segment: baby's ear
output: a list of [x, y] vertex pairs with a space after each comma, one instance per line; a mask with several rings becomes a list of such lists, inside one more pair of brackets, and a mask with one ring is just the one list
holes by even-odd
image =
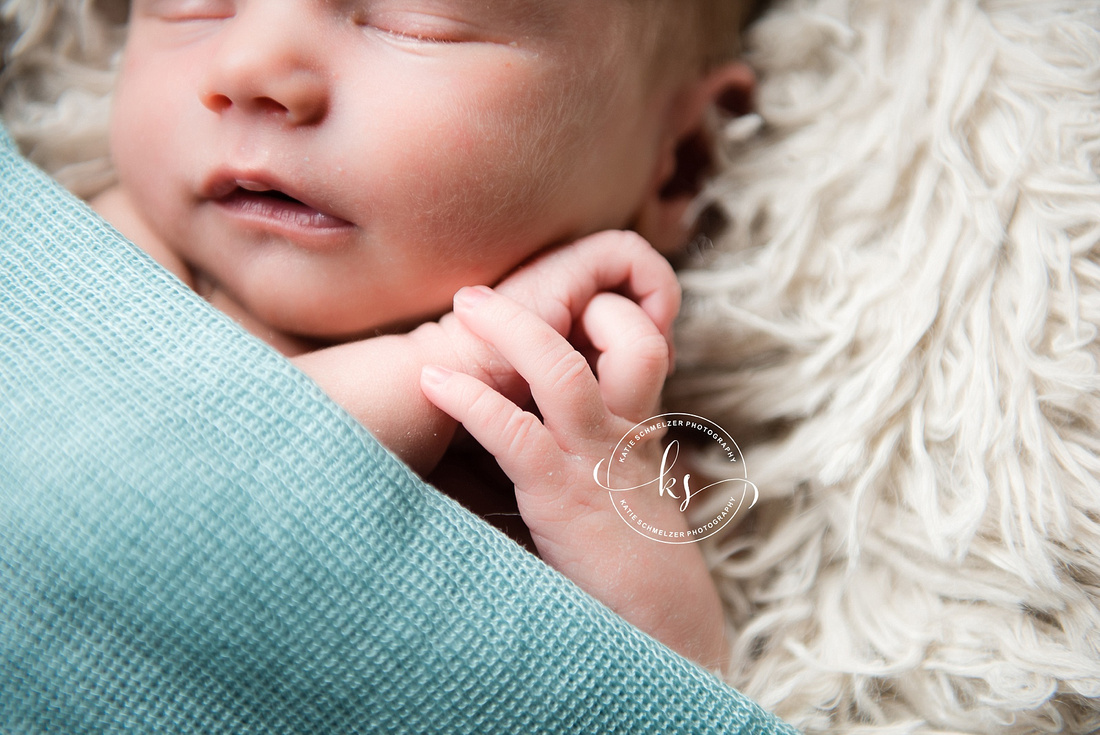
[[701, 77], [685, 83], [677, 96], [677, 102], [669, 111], [653, 178], [635, 224], [635, 229], [665, 255], [672, 255], [687, 244], [694, 223], [685, 221], [690, 205], [714, 169], [714, 142], [707, 122], [715, 110], [726, 116], [739, 116], [751, 112], [756, 81], [753, 71], [742, 61], [723, 63]]

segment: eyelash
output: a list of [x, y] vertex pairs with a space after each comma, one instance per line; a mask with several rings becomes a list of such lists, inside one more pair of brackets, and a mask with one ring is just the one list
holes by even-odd
[[460, 41], [453, 39], [436, 36], [432, 34], [415, 33], [405, 32], [393, 29], [388, 29], [376, 26], [370, 27], [386, 35], [402, 41], [425, 43], [448, 44], [460, 43]]
[[459, 40], [435, 36], [431, 34], [413, 34], [390, 29], [385, 29], [379, 28], [379, 30], [389, 35], [399, 39], [425, 43], [430, 43], [449, 44], [460, 43]]

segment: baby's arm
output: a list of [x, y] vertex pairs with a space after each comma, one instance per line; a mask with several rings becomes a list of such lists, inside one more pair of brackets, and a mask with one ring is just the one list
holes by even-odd
[[466, 370], [509, 394], [512, 384], [506, 375], [495, 374], [488, 359], [482, 359], [478, 353], [487, 351], [449, 314], [438, 321], [423, 324], [407, 334], [384, 335], [334, 346], [292, 357], [291, 361], [314, 380], [332, 399], [370, 430], [379, 441], [424, 477], [436, 464], [452, 438], [456, 423], [427, 401], [418, 386], [422, 366], [434, 362]]
[[[333, 399], [373, 432], [376, 438], [421, 474], [427, 474], [439, 459], [454, 433], [455, 421], [427, 400], [420, 388], [421, 369], [427, 365], [439, 365], [471, 375], [520, 404], [527, 398], [527, 386], [495, 349], [470, 331], [452, 312], [436, 322], [424, 323], [407, 334], [381, 336], [331, 347], [294, 357], [292, 361], [318, 383]], [[679, 303], [675, 277], [666, 261], [636, 234], [621, 232], [601, 232], [541, 255], [506, 278], [497, 288], [513, 297], [562, 334], [566, 334], [594, 294], [616, 289], [634, 299], [663, 334], [668, 334]]]
[[[473, 332], [497, 348], [527, 382], [543, 420], [527, 412], [484, 383], [469, 375], [434, 367], [425, 368], [422, 385], [427, 397], [458, 420], [494, 456], [515, 484], [519, 507], [542, 558], [620, 615], [681, 654], [712, 668], [723, 668], [726, 650], [723, 615], [717, 592], [696, 544], [666, 545], [640, 535], [619, 518], [608, 495], [592, 478], [598, 461], [608, 461], [617, 442], [637, 423], [655, 414], [670, 358], [666, 338], [636, 302], [606, 291], [589, 300], [576, 325], [599, 354], [594, 376], [585, 357], [539, 316], [510, 299], [482, 286], [458, 292], [454, 315]], [[667, 529], [688, 530], [677, 505], [654, 489], [631, 493], [631, 504]], [[632, 450], [649, 453], [644, 462], [637, 453], [630, 464], [634, 476], [621, 478], [626, 487], [654, 481], [660, 473], [661, 449], [658, 442], [649, 442]]]

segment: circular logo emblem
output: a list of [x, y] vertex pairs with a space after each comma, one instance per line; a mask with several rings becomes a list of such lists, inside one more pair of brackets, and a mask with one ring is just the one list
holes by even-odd
[[[599, 462], [594, 469], [593, 478], [608, 494], [618, 515], [636, 532], [655, 541], [672, 544], [693, 543], [718, 533], [743, 509], [747, 510], [757, 503], [759, 492], [755, 485], [748, 480], [743, 456], [733, 438], [716, 423], [697, 415], [685, 413], [666, 413], [646, 419], [632, 427], [617, 444], [610, 458]], [[705, 443], [716, 445], [729, 470], [727, 476], [702, 486], [687, 473], [677, 467], [680, 451], [680, 441], [674, 438], [664, 446], [656, 477], [628, 486], [622, 478], [638, 478], [638, 464], [643, 462], [639, 450], [648, 443], [659, 443], [670, 429], [682, 436], [695, 434]], [[682, 512], [705, 503], [712, 510], [704, 517], [687, 523], [687, 527], [670, 527], [667, 521], [662, 523], [653, 508], [672, 503]]]

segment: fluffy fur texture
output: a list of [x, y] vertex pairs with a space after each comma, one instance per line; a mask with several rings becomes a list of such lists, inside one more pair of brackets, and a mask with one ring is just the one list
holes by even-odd
[[[763, 500], [737, 529], [708, 547], [734, 626], [732, 683], [808, 732], [1090, 732], [1100, 725], [1100, 344], [1100, 7], [1075, 0], [788, 0], [769, 13], [751, 33], [752, 61], [761, 73], [759, 130], [743, 119], [725, 127], [727, 164], [704, 198], [726, 214], [731, 226], [682, 273], [688, 297], [679, 335], [680, 372], [669, 388], [669, 407], [704, 414], [738, 437]], [[82, 0], [4, 0], [5, 64], [0, 79], [5, 123], [33, 158], [80, 195], [89, 196], [112, 181], [104, 143], [112, 70], [121, 36], [117, 2]]]
[[730, 166], [707, 193], [733, 225], [682, 277], [690, 298], [679, 333], [681, 367], [669, 403], [716, 419], [745, 444], [747, 469], [763, 495], [755, 516], [710, 551], [737, 628], [732, 683], [808, 732], [1091, 732], [1100, 727], [1100, 422], [1100, 5], [1072, 0], [803, 0], [778, 7], [753, 30], [752, 59], [761, 75], [759, 134], [730, 148]]
[[0, 112], [9, 131], [27, 156], [79, 196], [90, 197], [108, 187], [115, 180], [108, 156], [107, 131], [115, 70], [123, 40], [127, 0], [1, 0], [0, 19], [3, 24], [3, 66], [0, 70]]

